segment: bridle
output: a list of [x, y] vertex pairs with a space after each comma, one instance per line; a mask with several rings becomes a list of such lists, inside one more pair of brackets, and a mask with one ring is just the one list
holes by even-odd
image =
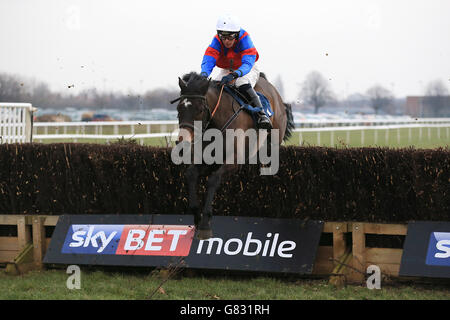
[[[209, 125], [212, 119], [212, 115], [207, 102], [206, 96], [200, 95], [193, 95], [186, 94], [184, 95], [180, 95], [180, 97], [170, 102], [172, 103], [184, 99], [202, 99], [202, 108], [203, 112], [202, 125], [202, 135]], [[187, 122], [183, 122], [179, 124], [180, 129], [181, 128], [186, 127], [191, 129], [194, 130], [195, 128], [193, 124]]]
[[[203, 111], [202, 126], [202, 136], [206, 130], [211, 122], [214, 115], [217, 110], [220, 103], [223, 91], [224, 85], [222, 85], [217, 103], [212, 113], [209, 107], [206, 96], [202, 95], [188, 94], [181, 95], [176, 99], [169, 102], [172, 104], [177, 101], [184, 99], [203, 99], [202, 107]], [[180, 128], [186, 127], [192, 129], [194, 132], [195, 128], [194, 125], [190, 123], [184, 122], [179, 124]]]

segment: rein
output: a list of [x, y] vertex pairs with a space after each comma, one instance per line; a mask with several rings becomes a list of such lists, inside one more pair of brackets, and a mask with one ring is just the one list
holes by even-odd
[[218, 107], [220, 103], [223, 91], [225, 85], [226, 84], [222, 85], [219, 96], [218, 101], [212, 113], [211, 120], [217, 110]]

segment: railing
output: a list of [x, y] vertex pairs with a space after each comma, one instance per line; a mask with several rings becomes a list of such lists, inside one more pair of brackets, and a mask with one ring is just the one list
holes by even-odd
[[143, 139], [150, 138], [155, 138], [166, 137], [177, 134], [178, 124], [178, 120], [170, 120], [162, 121], [154, 120], [152, 121], [109, 121], [87, 122], [38, 122], [34, 123], [34, 141], [53, 140], [65, 140], [69, 139], [76, 142], [80, 139], [89, 139], [110, 141], [118, 139], [139, 139], [142, 145]]
[[33, 112], [38, 110], [28, 103], [0, 103], [0, 143], [32, 142], [32, 126]]
[[344, 119], [346, 120], [338, 119], [310, 119], [304, 120], [296, 119], [295, 124], [296, 128], [311, 128], [320, 127], [361, 126], [371, 126], [390, 125], [413, 124], [450, 124], [450, 118], [401, 118], [397, 119], [393, 118], [394, 119]]
[[388, 146], [389, 142], [390, 131], [395, 130], [396, 140], [397, 144], [400, 144], [401, 140], [401, 129], [407, 129], [407, 143], [411, 143], [413, 138], [413, 129], [418, 129], [416, 133], [418, 141], [422, 141], [425, 137], [424, 131], [426, 130], [426, 139], [431, 140], [431, 129], [436, 128], [436, 137], [439, 141], [444, 139], [447, 141], [447, 145], [450, 145], [450, 122], [437, 124], [433, 123], [419, 124], [377, 125], [379, 126], [357, 126], [335, 127], [313, 128], [298, 128], [293, 130], [299, 134], [299, 143], [301, 146], [304, 142], [303, 135], [305, 133], [312, 132], [316, 134], [317, 144], [318, 146], [323, 145], [321, 138], [323, 137], [323, 132], [329, 133], [330, 146], [336, 146], [335, 132], [345, 132], [345, 144], [350, 145], [350, 133], [356, 131], [361, 131], [360, 136], [360, 145], [366, 145], [366, 131], [373, 131], [374, 133], [371, 141], [373, 145], [378, 145], [383, 139], [383, 137], [379, 137], [379, 132], [383, 130], [384, 136], [384, 144]]
[[[392, 130], [396, 129], [397, 142], [400, 142], [400, 130], [407, 129], [408, 142], [412, 140], [413, 135], [417, 135], [419, 140], [426, 137], [431, 138], [431, 128], [436, 128], [436, 134], [438, 138], [450, 141], [449, 131], [450, 127], [450, 118], [423, 118], [419, 119], [377, 119], [373, 120], [361, 119], [337, 120], [308, 120], [296, 122], [294, 132], [298, 133], [299, 144], [304, 143], [304, 135], [312, 132], [316, 134], [317, 145], [323, 145], [324, 132], [329, 134], [329, 145], [333, 146], [337, 143], [335, 139], [339, 132], [346, 132], [345, 143], [349, 145], [351, 132], [360, 131], [361, 146], [365, 144], [367, 135], [365, 131], [369, 130], [374, 131], [372, 143], [376, 144], [383, 141], [387, 143]], [[34, 123], [34, 141], [41, 142], [45, 140], [65, 141], [69, 140], [75, 142], [81, 139], [108, 141], [119, 139], [138, 139], [142, 145], [145, 139], [166, 137], [172, 140], [178, 135], [178, 121], [174, 120], [167, 121], [124, 121], [102, 122], [48, 122]], [[379, 131], [383, 133], [384, 137], [380, 136]], [[419, 132], [412, 132], [416, 128]]]

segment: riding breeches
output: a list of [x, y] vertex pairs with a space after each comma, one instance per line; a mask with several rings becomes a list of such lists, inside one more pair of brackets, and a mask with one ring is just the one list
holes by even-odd
[[[249, 73], [241, 77], [238, 77], [235, 82], [235, 87], [239, 87], [245, 84], [249, 84], [253, 87], [254, 87], [259, 79], [260, 73], [259, 69], [257, 68], [256, 64], [255, 64]], [[228, 69], [224, 69], [217, 67], [216, 68], [218, 71], [217, 75], [213, 79], [216, 80], [220, 81], [222, 78], [230, 73]]]

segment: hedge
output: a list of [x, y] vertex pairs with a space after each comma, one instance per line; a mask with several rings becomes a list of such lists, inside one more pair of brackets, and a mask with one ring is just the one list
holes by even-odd
[[[280, 148], [280, 164], [278, 173], [273, 176], [261, 176], [258, 165], [244, 165], [228, 179], [224, 180], [215, 197], [213, 208], [216, 215], [256, 216], [261, 217], [314, 219], [330, 221], [403, 222], [418, 220], [450, 221], [450, 149], [443, 149], [337, 148], [288, 146]], [[60, 143], [56, 144], [12, 144], [0, 145], [0, 214], [41, 214], [50, 215], [73, 214], [185, 214], [188, 204], [187, 186], [184, 176], [187, 165], [174, 165], [171, 160], [171, 149], [127, 144], [116, 144], [108, 145]], [[203, 177], [199, 191], [202, 197], [205, 193], [205, 181]]]

